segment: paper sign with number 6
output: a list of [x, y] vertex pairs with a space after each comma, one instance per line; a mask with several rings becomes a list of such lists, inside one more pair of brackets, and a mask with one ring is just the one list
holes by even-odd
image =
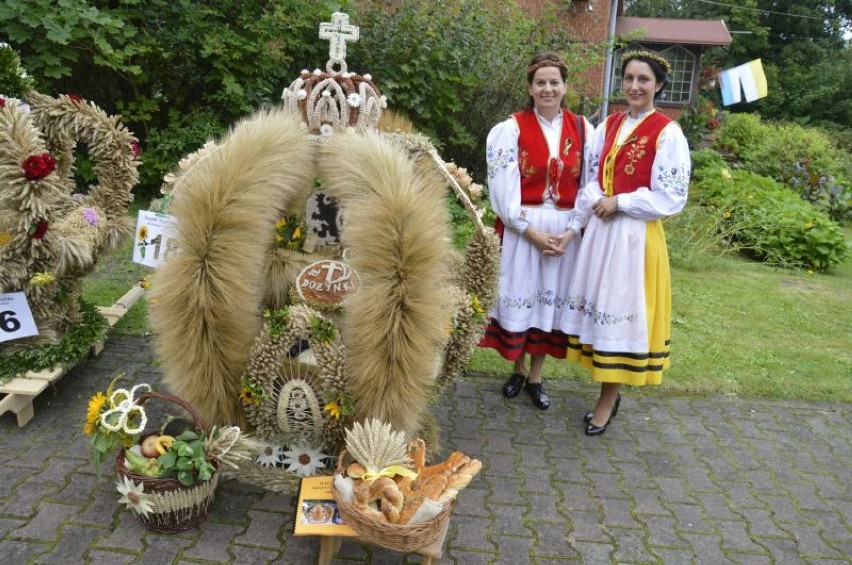
[[0, 342], [38, 335], [38, 329], [33, 318], [25, 293], [21, 292], [0, 294]]

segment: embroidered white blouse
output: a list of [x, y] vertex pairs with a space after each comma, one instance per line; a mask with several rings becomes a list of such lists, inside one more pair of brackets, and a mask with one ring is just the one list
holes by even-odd
[[[638, 219], [649, 221], [664, 218], [680, 212], [686, 204], [691, 167], [691, 162], [688, 144], [677, 122], [671, 122], [664, 127], [658, 138], [656, 152], [649, 186], [640, 188], [631, 193], [617, 195], [618, 210]], [[605, 196], [598, 179], [598, 174], [602, 159], [601, 153], [606, 135], [606, 121], [596, 128], [591, 144], [588, 171], [588, 182], [584, 188], [581, 203], [579, 195], [576, 208], [583, 213], [583, 226], [588, 220], [591, 205]], [[625, 141], [644, 116], [633, 118], [628, 115], [623, 124], [617, 140], [618, 144]]]
[[[524, 216], [520, 195], [521, 187], [518, 155], [519, 127], [513, 116], [494, 126], [487, 137], [486, 150], [488, 184], [491, 206], [507, 227], [520, 233], [524, 233], [529, 225]], [[558, 113], [552, 122], [547, 120], [536, 111], [536, 115], [548, 145], [550, 157], [558, 157], [558, 148], [562, 130], [562, 112]], [[581, 182], [577, 197], [579, 202], [582, 187], [586, 184], [592, 137], [595, 133], [589, 121], [583, 117], [585, 131], [584, 166], [581, 176]], [[578, 233], [583, 224], [580, 219], [573, 219], [578, 216], [577, 204], [575, 201], [575, 210], [570, 211], [570, 221], [565, 229], [575, 229]], [[551, 199], [545, 201], [544, 206], [555, 207]]]

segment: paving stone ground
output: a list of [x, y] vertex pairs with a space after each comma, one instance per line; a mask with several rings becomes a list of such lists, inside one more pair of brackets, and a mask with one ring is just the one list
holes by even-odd
[[[597, 395], [594, 384], [548, 383], [553, 407], [539, 412], [524, 395], [509, 401], [499, 395], [501, 383], [492, 377], [472, 376], [447, 390], [434, 410], [441, 424], [445, 453], [455, 448], [483, 460], [483, 471], [459, 497], [444, 549], [443, 564], [519, 564], [564, 565], [585, 563], [744, 564], [836, 564], [852, 562], [852, 421], [849, 404], [737, 399], [725, 396], [670, 396], [627, 391], [616, 419], [602, 438], [584, 437], [580, 419]], [[0, 418], [0, 564], [164, 564], [273, 563], [303, 565], [317, 562], [318, 539], [292, 536], [293, 506], [292, 498], [228, 479], [222, 484], [208, 519], [197, 529], [172, 536], [143, 530], [130, 512], [118, 506], [112, 475], [97, 480], [90, 461], [88, 440], [80, 433], [88, 398], [122, 371], [133, 381], [156, 384], [161, 376], [147, 340], [135, 336], [110, 339], [104, 352], [75, 369], [35, 401], [35, 419], [21, 429], [10, 412]], [[421, 558], [346, 541], [334, 564], [418, 564]]]

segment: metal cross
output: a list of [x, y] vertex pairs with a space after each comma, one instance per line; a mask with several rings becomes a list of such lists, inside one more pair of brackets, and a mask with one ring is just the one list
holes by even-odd
[[346, 72], [346, 41], [357, 41], [359, 38], [359, 27], [348, 24], [349, 18], [347, 14], [339, 12], [333, 13], [331, 23], [320, 23], [319, 37], [330, 41], [329, 58], [326, 68], [329, 73], [333, 72], [334, 63], [340, 65], [340, 72]]

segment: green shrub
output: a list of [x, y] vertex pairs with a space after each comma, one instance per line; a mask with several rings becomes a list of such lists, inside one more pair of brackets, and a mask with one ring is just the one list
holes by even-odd
[[831, 137], [821, 129], [785, 124], [764, 124], [756, 114], [734, 114], [726, 117], [717, 142], [720, 149], [729, 153], [741, 168], [786, 184], [798, 193], [802, 198], [816, 206], [836, 221], [844, 221], [852, 217], [852, 197], [847, 179], [852, 177], [852, 167], [847, 153], [835, 146]]
[[847, 221], [852, 218], [852, 183], [847, 179], [821, 174], [809, 159], [804, 160], [793, 163], [792, 167], [785, 167], [783, 173], [785, 183], [796, 191], [801, 197], [829, 215], [830, 218], [838, 222]]
[[759, 116], [755, 114], [742, 113], [732, 114], [725, 114], [715, 145], [719, 149], [734, 156], [737, 160], [744, 162], [748, 160], [754, 148], [761, 146], [766, 142], [769, 136], [768, 128], [762, 123]]
[[808, 161], [812, 169], [822, 175], [833, 175], [843, 172], [840, 153], [834, 148], [829, 138], [819, 130], [795, 125], [768, 125], [769, 136], [763, 144], [750, 148], [748, 156], [748, 169], [756, 173], [785, 183], [796, 162]]
[[727, 164], [721, 154], [714, 150], [710, 149], [701, 149], [690, 152], [692, 167], [692, 181], [698, 180], [708, 172], [715, 169], [726, 168]]
[[780, 183], [750, 172], [720, 170], [710, 174], [696, 184], [702, 201], [712, 206], [725, 221], [724, 230], [729, 235], [728, 242], [732, 247], [771, 264], [788, 267], [824, 270], [843, 261], [848, 253], [848, 246], [839, 226], [825, 214], [801, 199]]

